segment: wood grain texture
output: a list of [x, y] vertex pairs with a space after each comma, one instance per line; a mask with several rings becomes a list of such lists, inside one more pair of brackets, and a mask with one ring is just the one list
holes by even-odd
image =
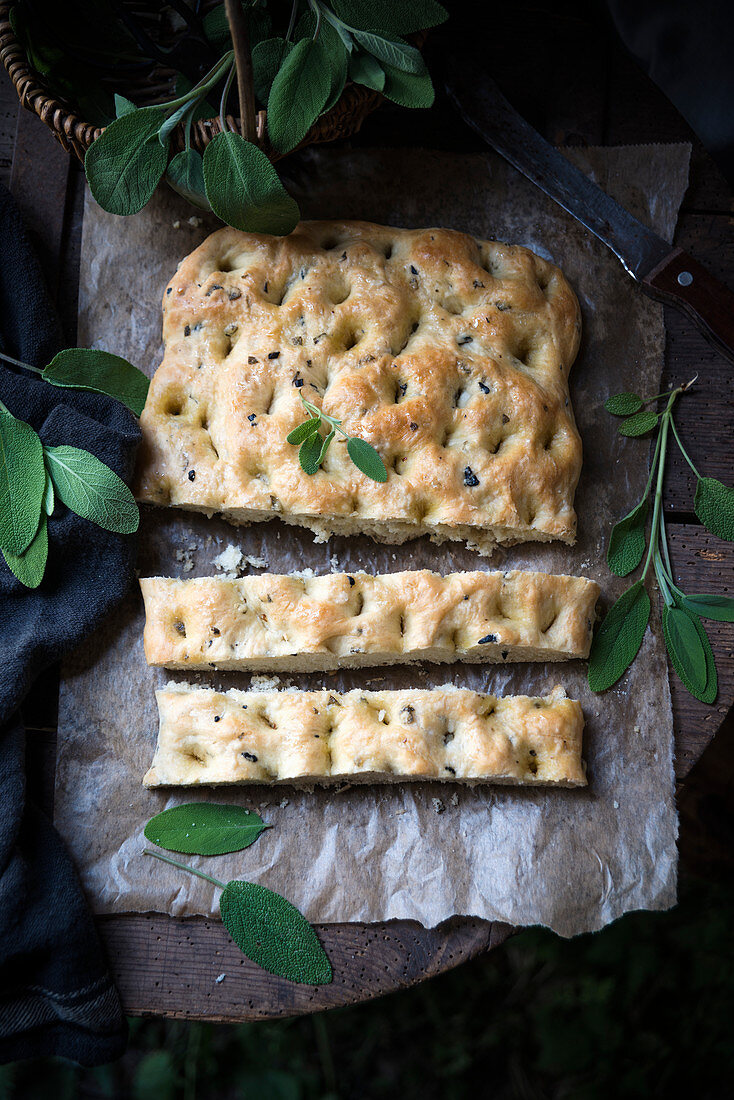
[[266, 973], [242, 954], [218, 921], [199, 918], [180, 920], [157, 914], [101, 917], [97, 923], [107, 950], [111, 968], [126, 1013], [137, 1015], [151, 1014], [216, 1021], [249, 1020], [305, 1014], [361, 1002], [404, 988], [450, 969], [502, 943], [514, 930], [505, 924], [458, 918], [433, 929], [425, 929], [416, 922], [402, 921], [367, 924], [342, 924], [316, 925], [316, 930], [335, 970], [332, 984], [318, 987], [299, 985]]

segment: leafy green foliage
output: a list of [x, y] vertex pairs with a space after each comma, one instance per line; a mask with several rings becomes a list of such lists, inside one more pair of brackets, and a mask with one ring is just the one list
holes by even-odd
[[175, 1100], [178, 1090], [177, 1076], [174, 1070], [172, 1054], [166, 1050], [150, 1051], [139, 1063], [136, 1068], [133, 1085], [132, 1100]]
[[45, 475], [41, 441], [33, 428], [0, 406], [0, 549], [16, 557], [22, 555], [34, 537], [38, 528], [45, 486]]
[[269, 972], [299, 983], [310, 984], [326, 984], [332, 981], [332, 967], [312, 927], [295, 906], [280, 895], [258, 884], [235, 880], [226, 884], [220, 899], [221, 916], [226, 929], [245, 955]]
[[667, 649], [674, 667], [689, 692], [697, 698], [701, 697], [706, 688], [707, 678], [706, 655], [693, 616], [684, 609], [673, 606], [664, 605], [662, 613], [662, 626]]
[[728, 487], [715, 478], [699, 477], [695, 494], [694, 509], [697, 516], [711, 533], [726, 541], [734, 541], [734, 488]]
[[85, 171], [92, 195], [102, 208], [111, 213], [121, 215], [134, 214], [144, 207], [151, 197], [165, 171], [168, 159], [167, 145], [162, 147], [157, 135], [166, 118], [165, 112], [160, 107], [145, 107], [126, 114], [112, 122], [88, 149], [85, 158]]
[[659, 418], [657, 414], [651, 410], [643, 410], [627, 418], [618, 428], [619, 434], [628, 437], [637, 437], [646, 433], [656, 426]]
[[309, 433], [301, 444], [299, 450], [299, 462], [304, 472], [309, 475], [314, 475], [319, 468], [320, 464], [322, 449], [322, 439], [319, 433]]
[[29, 545], [21, 555], [15, 555], [7, 551], [1, 551], [8, 566], [17, 579], [27, 588], [34, 589], [39, 586], [43, 577], [48, 555], [47, 515], [42, 511], [37, 530]]
[[300, 444], [317, 431], [321, 422], [320, 417], [316, 416], [310, 418], [298, 425], [286, 437], [288, 443], [295, 445]]
[[47, 517], [51, 517], [55, 506], [55, 496], [53, 484], [46, 469], [45, 471], [45, 486], [42, 504], [43, 510]]
[[333, 0], [331, 6], [338, 17], [349, 26], [369, 31], [378, 31], [400, 35], [409, 34], [441, 24], [448, 18], [448, 13], [442, 5], [434, 0]]
[[638, 581], [625, 591], [610, 609], [594, 637], [589, 660], [588, 680], [591, 691], [600, 692], [606, 690], [618, 681], [637, 655], [649, 620], [650, 612], [650, 600], [642, 580]]
[[432, 106], [435, 96], [433, 85], [428, 73], [419, 76], [403, 72], [389, 65], [383, 65], [385, 73], [385, 85], [383, 91], [385, 97], [401, 106], [416, 109], [428, 108]]
[[58, 352], [41, 374], [44, 380], [58, 387], [88, 390], [110, 396], [122, 402], [138, 417], [142, 413], [149, 387], [149, 379], [139, 370], [122, 357], [98, 349], [72, 348]]
[[113, 471], [89, 452], [71, 446], [43, 447], [48, 470], [58, 497], [69, 508], [77, 514], [112, 532], [129, 534], [137, 530], [139, 523], [139, 511], [130, 489]]
[[711, 620], [726, 622], [734, 622], [734, 599], [722, 595], [693, 594], [680, 596], [678, 602], [695, 614]]
[[283, 37], [277, 37], [264, 40], [256, 45], [252, 50], [253, 80], [255, 93], [258, 99], [263, 105], [267, 105], [268, 99], [273, 82], [287, 55], [293, 48], [293, 43], [287, 42]]
[[125, 97], [115, 92], [114, 98], [115, 112], [115, 118], [120, 118], [137, 110], [136, 105], [131, 101]]
[[402, 72], [420, 76], [425, 74], [426, 68], [421, 54], [416, 48], [401, 40], [388, 38], [365, 31], [355, 30], [353, 34], [355, 39], [364, 50], [375, 57], [379, 61]]
[[274, 148], [283, 154], [294, 148], [304, 138], [325, 105], [331, 89], [331, 70], [328, 52], [321, 38], [300, 40], [285, 57], [270, 90], [267, 113], [268, 131]]
[[609, 398], [605, 403], [604, 407], [607, 411], [616, 416], [629, 416], [639, 411], [643, 406], [642, 398], [635, 394], [628, 392], [623, 392]]
[[644, 498], [637, 506], [613, 527], [610, 538], [607, 553], [607, 560], [610, 570], [618, 576], [623, 577], [634, 571], [642, 560], [645, 549], [645, 525], [649, 509], [648, 499]]
[[381, 457], [374, 447], [359, 437], [349, 437], [347, 441], [347, 450], [350, 457], [355, 466], [368, 477], [377, 482], [384, 483], [387, 479], [387, 472]]
[[237, 852], [252, 845], [266, 828], [270, 828], [258, 814], [237, 805], [225, 805], [214, 803], [197, 802], [175, 806], [156, 815], [145, 825], [144, 834], [146, 838], [164, 849], [182, 853], [209, 856]]
[[203, 160], [206, 195], [215, 214], [233, 227], [248, 232], [283, 235], [292, 231], [300, 217], [298, 206], [282, 185], [273, 167], [264, 152], [238, 135], [228, 132], [216, 135], [206, 148]]
[[385, 72], [376, 59], [369, 54], [360, 52], [352, 55], [349, 61], [349, 76], [352, 81], [382, 93], [385, 86]]
[[167, 168], [166, 178], [171, 188], [198, 208], [207, 211], [212, 210], [206, 195], [203, 168], [203, 159], [198, 150], [190, 148], [177, 153], [172, 159]]

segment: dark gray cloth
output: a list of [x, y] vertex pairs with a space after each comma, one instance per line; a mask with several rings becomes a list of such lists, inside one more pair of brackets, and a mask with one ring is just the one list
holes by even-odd
[[[23, 588], [0, 557], [0, 1063], [45, 1055], [61, 1055], [90, 1066], [116, 1059], [124, 1050], [127, 1026], [75, 868], [49, 819], [27, 799], [25, 777], [25, 733], [18, 709], [39, 674], [76, 646], [119, 602], [134, 576], [135, 539], [106, 532], [58, 504], [49, 523], [49, 557], [43, 581], [36, 591]], [[0, 398], [10, 411], [33, 426], [47, 445], [67, 444], [88, 450], [129, 482], [140, 432], [135, 419], [122, 404], [102, 396], [55, 388], [22, 370], [0, 366]], [[17, 210], [6, 190], [0, 188], [0, 350], [34, 366], [44, 366], [58, 349], [59, 327]]]

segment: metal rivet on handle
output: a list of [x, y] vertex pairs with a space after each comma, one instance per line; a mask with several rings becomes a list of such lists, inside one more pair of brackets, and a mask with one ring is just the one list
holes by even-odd
[[693, 281], [693, 275], [688, 271], [681, 271], [677, 277], [677, 280], [680, 285], [686, 287], [691, 285]]

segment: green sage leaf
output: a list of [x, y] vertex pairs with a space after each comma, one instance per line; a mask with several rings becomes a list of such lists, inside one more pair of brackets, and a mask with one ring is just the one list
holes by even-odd
[[166, 177], [167, 181], [174, 191], [200, 209], [210, 211], [211, 207], [206, 195], [203, 168], [203, 158], [197, 149], [189, 148], [178, 153], [173, 157], [167, 168]]
[[334, 438], [336, 433], [335, 429], [332, 429], [326, 437], [323, 442], [320, 453], [319, 452], [318, 462], [319, 468], [324, 461], [327, 452]]
[[387, 64], [383, 64], [386, 79], [383, 93], [386, 98], [404, 107], [415, 109], [422, 109], [431, 107], [434, 101], [435, 95], [431, 79], [429, 73], [419, 76], [403, 72]]
[[726, 541], [734, 541], [734, 488], [728, 487], [716, 479], [705, 477], [698, 480], [695, 494], [694, 509], [697, 516], [709, 532]]
[[684, 609], [673, 606], [664, 605], [662, 613], [663, 631], [667, 649], [676, 671], [689, 692], [699, 698], [706, 687], [707, 673], [705, 652], [691, 614]]
[[282, 185], [272, 165], [263, 151], [236, 134], [229, 132], [216, 135], [206, 148], [204, 156], [204, 178], [207, 197], [215, 214], [229, 225], [246, 232], [284, 235], [292, 231], [300, 217], [298, 206]]
[[45, 487], [42, 502], [43, 511], [49, 519], [53, 512], [55, 505], [55, 497], [53, 484], [47, 470], [45, 472]]
[[629, 416], [639, 411], [643, 406], [642, 398], [636, 394], [629, 392], [623, 392], [609, 398], [604, 404], [604, 408], [610, 413], [617, 416]]
[[385, 71], [374, 57], [366, 53], [359, 52], [352, 55], [349, 61], [349, 76], [352, 81], [382, 93], [385, 86]]
[[320, 423], [320, 417], [316, 416], [304, 421], [291, 430], [286, 437], [288, 443], [296, 445], [301, 443], [318, 430]]
[[223, 923], [232, 938], [246, 956], [270, 973], [304, 984], [326, 984], [332, 981], [332, 970], [330, 962], [311, 925], [293, 905], [280, 895], [258, 884], [235, 880], [227, 883], [220, 897], [220, 910]]
[[288, 42], [283, 38], [275, 37], [260, 42], [252, 49], [253, 80], [255, 93], [258, 99], [263, 105], [267, 105], [271, 88], [274, 80], [285, 59], [293, 48], [293, 43]]
[[137, 110], [137, 106], [131, 101], [125, 97], [115, 92], [114, 97], [114, 101], [116, 117], [120, 118]]
[[48, 447], [43, 446], [48, 471], [58, 496], [65, 505], [78, 515], [109, 531], [128, 534], [137, 530], [139, 523], [139, 510], [130, 490], [121, 478], [95, 456], [86, 451], [69, 446]]
[[14, 417], [11, 413], [0, 408], [0, 549], [18, 557], [26, 550], [37, 531], [45, 486], [45, 475], [41, 442], [35, 430], [27, 423]]
[[374, 447], [359, 437], [350, 437], [347, 442], [347, 450], [350, 458], [357, 468], [368, 477], [377, 482], [382, 483], [387, 482], [387, 472], [381, 457]]
[[432, 27], [445, 22], [448, 17], [448, 12], [442, 5], [434, 0], [333, 0], [331, 6], [339, 18], [352, 27], [401, 35]]
[[702, 645], [704, 650], [706, 661], [706, 687], [699, 697], [701, 701], [708, 705], [715, 703], [718, 692], [718, 679], [714, 655], [705, 629], [698, 616], [694, 614], [692, 617]]
[[400, 39], [387, 38], [377, 34], [359, 30], [353, 30], [353, 36], [362, 48], [383, 63], [391, 66], [399, 71], [419, 76], [426, 75], [426, 65], [419, 50]]
[[643, 410], [627, 418], [618, 428], [618, 433], [626, 437], [637, 437], [642, 435], [649, 431], [656, 426], [659, 418], [658, 414], [650, 410]]
[[331, 88], [331, 70], [327, 48], [320, 38], [315, 41], [311, 39], [302, 40], [296, 44], [286, 57], [272, 84], [267, 105], [267, 123], [269, 135], [274, 149], [283, 154], [296, 147], [306, 135], [324, 107]]
[[58, 387], [88, 390], [110, 396], [125, 404], [136, 416], [140, 416], [144, 407], [149, 387], [149, 379], [137, 368], [121, 357], [99, 349], [71, 348], [59, 352], [45, 368], [42, 376], [44, 380]]
[[331, 77], [330, 89], [322, 110], [322, 114], [331, 109], [340, 99], [348, 77], [348, 70], [349, 54], [341, 37], [334, 27], [323, 18], [319, 36], [328, 53]]
[[299, 449], [299, 461], [302, 468], [307, 475], [314, 475], [319, 468], [320, 462], [320, 456], [322, 448], [322, 437], [316, 432], [308, 436], [302, 443]]
[[645, 525], [649, 508], [649, 501], [647, 497], [613, 527], [610, 537], [607, 554], [607, 559], [610, 570], [618, 576], [623, 577], [634, 571], [640, 563], [644, 554], [646, 542], [645, 535]]
[[7, 565], [19, 581], [27, 588], [34, 589], [38, 587], [43, 577], [48, 555], [47, 515], [42, 512], [36, 533], [22, 555], [15, 555], [3, 549], [2, 553]]
[[158, 142], [158, 132], [165, 119], [165, 112], [157, 107], [144, 107], [124, 115], [112, 122], [88, 149], [85, 158], [85, 171], [92, 195], [103, 209], [116, 215], [128, 215], [136, 213], [144, 207], [153, 194], [166, 168], [169, 151]]
[[712, 620], [726, 622], [734, 622], [734, 599], [722, 595], [693, 594], [677, 597], [678, 603], [699, 616]]
[[223, 805], [214, 803], [196, 802], [172, 807], [154, 816], [144, 827], [144, 837], [163, 848], [175, 852], [208, 856], [237, 852], [252, 845], [266, 828], [270, 828], [258, 814], [237, 805]]
[[650, 616], [650, 600], [642, 581], [636, 581], [612, 606], [600, 626], [593, 640], [589, 661], [588, 680], [591, 691], [603, 692], [617, 682], [632, 662], [639, 651]]

